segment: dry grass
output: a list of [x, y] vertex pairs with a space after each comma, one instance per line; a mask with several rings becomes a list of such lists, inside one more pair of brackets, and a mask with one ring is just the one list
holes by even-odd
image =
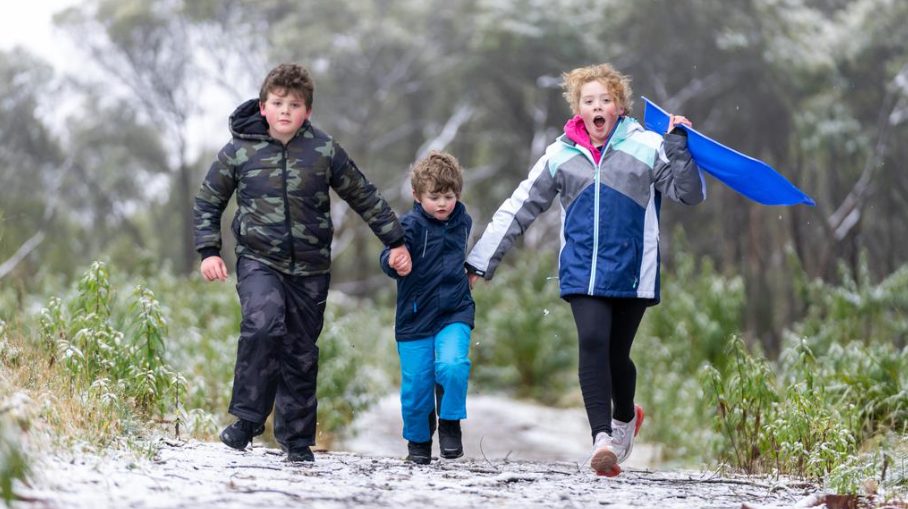
[[0, 357], [0, 398], [4, 406], [28, 434], [30, 444], [37, 447], [67, 445], [79, 443], [101, 448], [113, 444], [128, 431], [136, 431], [135, 427], [129, 424], [129, 412], [125, 412], [122, 403], [103, 391], [101, 385], [96, 383], [86, 391], [79, 391], [68, 374], [50, 353], [37, 341], [27, 339], [27, 333], [18, 327], [6, 332]]

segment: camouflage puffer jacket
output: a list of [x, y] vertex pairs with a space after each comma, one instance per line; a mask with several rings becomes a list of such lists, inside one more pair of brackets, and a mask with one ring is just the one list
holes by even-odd
[[204, 257], [221, 252], [221, 216], [232, 194], [236, 191], [238, 208], [231, 227], [237, 240], [236, 254], [256, 260], [289, 275], [311, 275], [328, 273], [330, 267], [333, 227], [330, 216], [329, 189], [334, 189], [365, 221], [386, 246], [403, 244], [404, 234], [396, 215], [339, 144], [307, 121], [286, 146], [269, 136], [266, 122], [259, 112], [258, 99], [252, 99], [239, 106], [230, 117], [229, 126], [233, 139], [219, 151], [217, 160], [211, 166], [194, 201], [194, 246]]

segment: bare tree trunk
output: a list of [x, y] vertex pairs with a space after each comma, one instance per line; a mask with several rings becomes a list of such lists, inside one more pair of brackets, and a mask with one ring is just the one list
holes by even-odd
[[177, 192], [179, 200], [179, 206], [181, 222], [181, 258], [179, 261], [180, 270], [185, 274], [191, 274], [195, 269], [197, 256], [194, 248], [193, 233], [192, 200], [193, 196], [192, 175], [191, 169], [188, 164], [182, 163], [178, 169], [177, 182]]
[[768, 265], [765, 249], [769, 241], [760, 209], [756, 207], [750, 207], [748, 221], [748, 244], [746, 252], [745, 283], [746, 292], [744, 313], [747, 332], [752, 334], [751, 341], [759, 341], [768, 356], [774, 357], [779, 350], [778, 337], [774, 330], [773, 301], [769, 281], [771, 274], [771, 269]]

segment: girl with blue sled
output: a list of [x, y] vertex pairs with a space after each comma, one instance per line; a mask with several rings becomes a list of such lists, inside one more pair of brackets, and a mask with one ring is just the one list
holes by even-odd
[[558, 198], [562, 209], [562, 247], [559, 260], [560, 295], [570, 304], [578, 333], [580, 385], [593, 440], [590, 466], [598, 475], [615, 476], [621, 472], [619, 464], [628, 459], [645, 414], [635, 402], [636, 369], [629, 352], [646, 307], [659, 303], [659, 210], [663, 196], [690, 206], [704, 201], [705, 189], [700, 170], [687, 148], [687, 132], [676, 126], [692, 124], [682, 116], [672, 115], [666, 130], [661, 133], [646, 130], [630, 115], [632, 103], [629, 79], [607, 64], [577, 68], [563, 75], [564, 94], [575, 116], [564, 125], [564, 132], [547, 149], [512, 195], [500, 207], [467, 258], [470, 284], [481, 277], [490, 280], [503, 257], [532, 222]]

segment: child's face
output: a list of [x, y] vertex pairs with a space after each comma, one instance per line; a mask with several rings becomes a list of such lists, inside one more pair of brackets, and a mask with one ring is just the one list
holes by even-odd
[[426, 212], [436, 219], [443, 221], [447, 220], [453, 211], [458, 200], [457, 196], [453, 190], [438, 192], [427, 192], [417, 193], [414, 191], [414, 199], [419, 202]]
[[618, 120], [619, 116], [624, 114], [624, 108], [616, 103], [607, 86], [597, 81], [592, 81], [582, 85], [580, 90], [579, 113], [590, 136], [592, 144], [597, 147], [603, 144]]
[[260, 102], [260, 112], [267, 120], [269, 127], [269, 135], [285, 144], [292, 138], [309, 117], [311, 112], [307, 107], [304, 99], [293, 93], [288, 93], [283, 89], [277, 89], [268, 93], [265, 103]]

